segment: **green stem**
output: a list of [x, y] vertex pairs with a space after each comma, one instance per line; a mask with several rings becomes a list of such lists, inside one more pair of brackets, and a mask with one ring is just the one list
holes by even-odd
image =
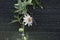
[[24, 32], [25, 26], [24, 25], [24, 21], [22, 24], [23, 28], [22, 26], [23, 30], [22, 35], [22, 40], [24, 40], [24, 36], [25, 36]]

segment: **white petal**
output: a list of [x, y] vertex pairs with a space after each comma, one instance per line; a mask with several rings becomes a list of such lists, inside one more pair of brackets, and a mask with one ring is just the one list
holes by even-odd
[[28, 22], [28, 26], [32, 25], [32, 22]]
[[30, 26], [30, 24], [27, 25]]
[[22, 19], [27, 19], [29, 17], [25, 17]]
[[26, 20], [22, 21], [24, 22], [28, 21]]
[[32, 24], [28, 24], [28, 26], [32, 26]]
[[29, 24], [27, 23], [26, 21], [25, 25]]

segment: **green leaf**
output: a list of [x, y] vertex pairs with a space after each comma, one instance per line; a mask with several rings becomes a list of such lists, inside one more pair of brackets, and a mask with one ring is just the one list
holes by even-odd
[[13, 6], [17, 9], [20, 9], [16, 6]]
[[15, 4], [13, 5], [18, 6], [20, 4]]
[[14, 4], [14, 7], [17, 9], [19, 9], [19, 4]]
[[22, 6], [22, 4], [21, 0], [18, 0], [19, 8], [19, 10]]
[[20, 11], [21, 10], [17, 10], [13, 13], [16, 13]]
[[18, 16], [14, 15], [14, 18], [19, 19]]
[[23, 17], [22, 15], [20, 18], [18, 16], [18, 21], [20, 24], [20, 22]]
[[33, 4], [33, 9], [35, 9], [35, 4]]
[[14, 15], [14, 19], [15, 18], [18, 20], [20, 20], [19, 16]]
[[35, 0], [36, 4], [42, 9], [43, 9], [43, 7], [41, 1], [42, 0], [38, 1], [40, 0]]
[[18, 22], [18, 20], [14, 20], [9, 23], [9, 24], [13, 23]]
[[33, 5], [33, 3], [29, 3], [29, 1], [25, 3], [27, 4], [25, 5]]
[[31, 1], [33, 0], [28, 0], [29, 3], [33, 2]]

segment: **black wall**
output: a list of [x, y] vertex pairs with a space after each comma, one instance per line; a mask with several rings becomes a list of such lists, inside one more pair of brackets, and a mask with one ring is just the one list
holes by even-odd
[[[44, 7], [44, 9], [39, 9], [37, 6], [36, 9], [32, 10], [31, 10], [33, 14], [30, 14], [33, 16], [34, 20], [35, 23], [37, 23], [32, 25], [34, 26], [30, 27], [27, 28], [29, 33], [29, 40], [59, 40], [60, 34], [60, 0], [42, 0]], [[19, 28], [17, 23], [12, 24], [8, 24], [9, 22], [13, 20], [13, 15], [14, 7], [14, 3], [17, 1], [15, 0], [0, 0], [0, 40], [7, 40], [5, 39], [9, 38], [9, 40], [14, 40], [13, 37], [14, 36], [15, 36], [20, 33], [17, 33], [18, 29]]]

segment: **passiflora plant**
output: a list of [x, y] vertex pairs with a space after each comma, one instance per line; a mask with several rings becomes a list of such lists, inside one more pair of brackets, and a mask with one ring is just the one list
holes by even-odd
[[[32, 26], [33, 20], [31, 19], [33, 19], [29, 14], [27, 10], [27, 6], [30, 5], [34, 8], [32, 9], [34, 9], [36, 5], [37, 5], [42, 8], [43, 8], [41, 4], [41, 0], [16, 0], [19, 1], [15, 4], [14, 5], [14, 6], [16, 9], [15, 13], [18, 15], [14, 15], [15, 20], [14, 20], [11, 22], [9, 23], [13, 23], [17, 22], [21, 25], [18, 31], [22, 33], [22, 39], [20, 40], [28, 40], [28, 36], [26, 32], [25, 31], [25, 26], [29, 25], [28, 26], [28, 27], [31, 26]], [[25, 33], [26, 33], [26, 34], [25, 35]]]

